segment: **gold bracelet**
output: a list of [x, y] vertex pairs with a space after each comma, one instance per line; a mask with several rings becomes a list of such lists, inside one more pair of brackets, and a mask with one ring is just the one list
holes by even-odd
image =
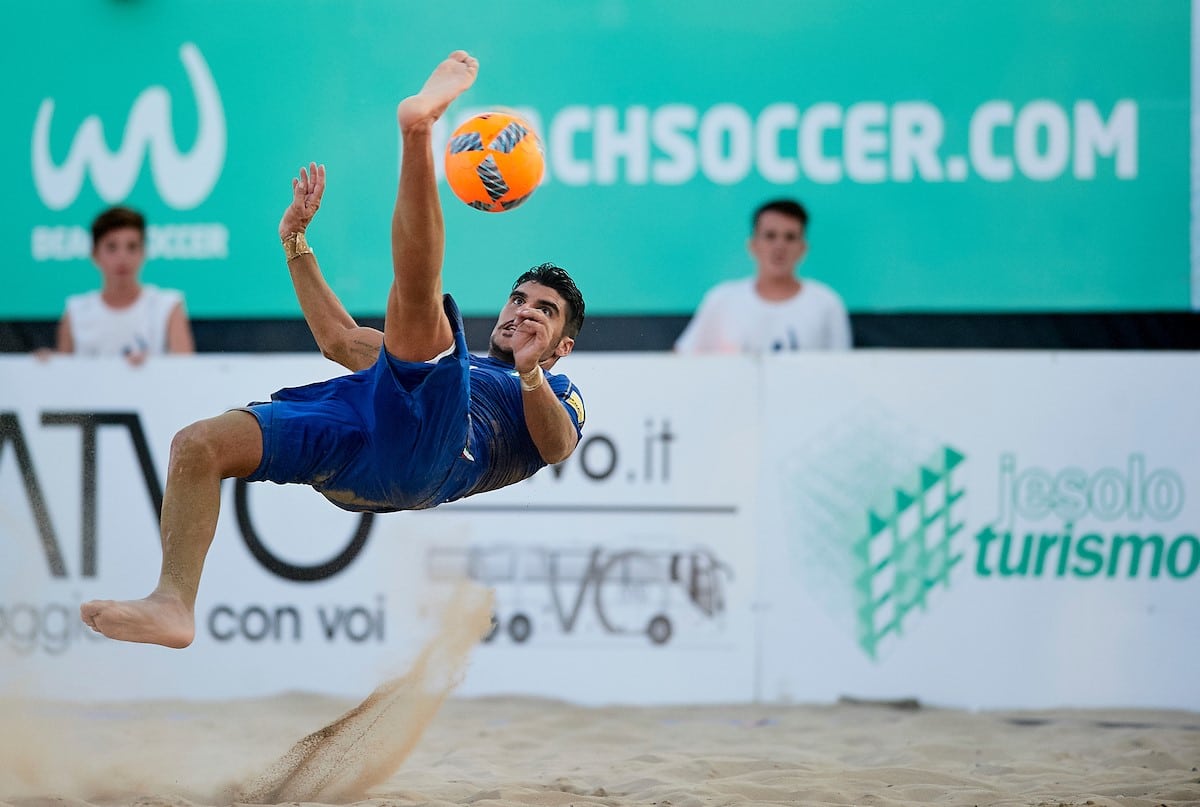
[[[527, 392], [535, 390], [541, 386], [544, 382], [544, 375], [540, 367], [536, 367], [527, 373], [519, 373], [519, 377], [522, 390]], [[536, 373], [537, 378], [536, 383], [527, 382], [527, 376], [531, 376]]]
[[297, 257], [304, 254], [314, 254], [307, 242], [304, 232], [293, 232], [283, 238], [282, 243], [285, 253], [288, 262]]

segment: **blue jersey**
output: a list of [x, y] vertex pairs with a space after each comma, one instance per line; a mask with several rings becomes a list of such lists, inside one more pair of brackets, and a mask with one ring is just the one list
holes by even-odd
[[[474, 356], [467, 352], [460, 313], [450, 295], [445, 295], [445, 308], [454, 332], [454, 352], [434, 362], [400, 362], [382, 349], [375, 365], [357, 373], [274, 393], [271, 402], [247, 407], [258, 419], [263, 433], [263, 460], [248, 480], [309, 484], [345, 510], [380, 512], [426, 508], [518, 482], [545, 466], [525, 424], [520, 382], [515, 367], [493, 358]], [[546, 379], [579, 431], [585, 419], [581, 395], [564, 374], [546, 374]]]

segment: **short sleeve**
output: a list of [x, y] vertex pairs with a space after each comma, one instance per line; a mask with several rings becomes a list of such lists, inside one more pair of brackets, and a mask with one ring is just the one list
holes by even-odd
[[582, 396], [578, 388], [564, 375], [559, 374], [547, 376], [552, 389], [570, 416], [579, 434], [586, 420], [586, 412]]

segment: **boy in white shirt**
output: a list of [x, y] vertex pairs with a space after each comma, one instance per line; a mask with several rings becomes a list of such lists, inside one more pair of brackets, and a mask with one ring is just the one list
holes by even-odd
[[125, 356], [131, 364], [140, 364], [150, 355], [169, 353], [194, 353], [194, 342], [182, 295], [179, 291], [141, 283], [140, 274], [145, 258], [145, 219], [139, 212], [126, 207], [113, 207], [102, 212], [92, 223], [92, 259], [103, 277], [100, 290], [69, 296], [58, 327], [56, 350], [60, 353], [74, 353], [87, 356]]
[[756, 261], [757, 271], [754, 277], [722, 282], [707, 292], [694, 316], [675, 343], [675, 351], [685, 354], [744, 352], [757, 353], [814, 349], [848, 349], [853, 345], [849, 317], [843, 301], [829, 286], [813, 279], [799, 277], [797, 267], [807, 253], [806, 231], [809, 215], [801, 204], [793, 200], [782, 199], [765, 203], [755, 211], [748, 249]]

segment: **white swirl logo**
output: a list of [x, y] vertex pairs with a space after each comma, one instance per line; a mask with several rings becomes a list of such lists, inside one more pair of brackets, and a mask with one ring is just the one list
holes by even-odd
[[79, 194], [86, 169], [99, 196], [109, 204], [123, 201], [136, 183], [147, 147], [149, 151], [152, 179], [161, 198], [170, 207], [181, 210], [194, 208], [207, 198], [220, 175], [226, 151], [226, 125], [220, 98], [206, 62], [196, 46], [187, 42], [180, 47], [180, 56], [188, 75], [197, 104], [199, 132], [191, 152], [183, 154], [177, 149], [171, 122], [171, 97], [165, 88], [156, 85], [142, 91], [133, 104], [119, 149], [114, 154], [107, 150], [102, 123], [97, 115], [88, 116], [78, 129], [64, 164], [56, 166], [50, 154], [49, 138], [55, 100], [46, 97], [39, 109], [32, 138], [32, 160], [35, 184], [41, 201], [52, 210], [61, 210], [72, 204]]

